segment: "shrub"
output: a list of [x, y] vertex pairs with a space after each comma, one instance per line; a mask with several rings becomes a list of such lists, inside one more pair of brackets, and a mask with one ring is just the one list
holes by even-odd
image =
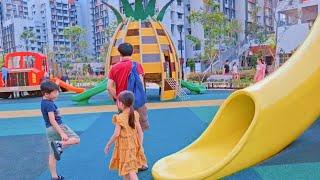
[[210, 76], [212, 74], [208, 73], [191, 73], [187, 76], [187, 80], [189, 81], [196, 82], [201, 82], [202, 78], [204, 83], [206, 80], [207, 82], [207, 80]]
[[97, 76], [91, 77], [85, 76], [87, 77], [76, 78], [74, 77], [70, 78], [70, 82], [73, 86], [82, 87], [92, 87], [94, 86], [101, 81], [105, 79], [105, 77], [103, 76]]

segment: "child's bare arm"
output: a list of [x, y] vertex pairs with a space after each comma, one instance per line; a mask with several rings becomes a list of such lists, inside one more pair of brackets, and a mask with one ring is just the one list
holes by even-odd
[[109, 140], [105, 148], [105, 153], [108, 153], [112, 144], [114, 143], [116, 139], [120, 134], [121, 127], [120, 125], [116, 125], [115, 128], [114, 132], [112, 136]]
[[116, 99], [117, 97], [116, 98], [116, 93], [115, 82], [113, 80], [109, 79], [108, 82], [108, 87], [107, 88], [110, 98]]
[[68, 139], [68, 137], [60, 127], [56, 121], [55, 118], [54, 112], [48, 112], [49, 120], [54, 129], [56, 130], [61, 137], [61, 138], [63, 141], [67, 141]]
[[135, 123], [137, 130], [139, 138], [141, 144], [143, 144], [144, 134], [143, 132], [139, 121], [136, 121]]

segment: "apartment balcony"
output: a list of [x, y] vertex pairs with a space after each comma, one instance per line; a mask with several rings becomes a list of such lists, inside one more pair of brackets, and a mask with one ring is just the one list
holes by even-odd
[[265, 0], [264, 3], [264, 8], [272, 9], [273, 7], [273, 5], [272, 2], [273, 4], [272, 0], [267, 1], [269, 0]]
[[185, 24], [184, 19], [184, 18], [179, 19], [179, 18], [175, 21], [176, 25], [184, 25]]
[[303, 6], [308, 6], [312, 5], [319, 4], [319, 0], [299, 0], [300, 5]]
[[170, 10], [171, 8], [171, 11], [179, 12], [180, 13], [184, 13], [184, 4], [182, 0], [181, 5], [178, 5], [178, 2], [172, 4]]
[[291, 1], [286, 0], [284, 1], [279, 1], [277, 5], [277, 11], [283, 11], [287, 10], [294, 9], [298, 8], [300, 5], [300, 0], [289, 0]]
[[269, 20], [266, 20], [265, 23], [266, 26], [273, 27], [273, 23]]
[[96, 26], [102, 26], [103, 24], [103, 22], [98, 22], [97, 21]]

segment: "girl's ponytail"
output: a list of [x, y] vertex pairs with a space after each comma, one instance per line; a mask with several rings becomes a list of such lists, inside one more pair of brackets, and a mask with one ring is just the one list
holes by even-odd
[[119, 95], [119, 101], [123, 103], [125, 107], [130, 108], [129, 116], [128, 121], [129, 126], [134, 129], [135, 129], [135, 117], [133, 105], [134, 101], [134, 94], [132, 92], [128, 91], [122, 91]]
[[129, 121], [129, 126], [134, 129], [135, 129], [135, 117], [134, 110], [133, 106], [130, 106]]

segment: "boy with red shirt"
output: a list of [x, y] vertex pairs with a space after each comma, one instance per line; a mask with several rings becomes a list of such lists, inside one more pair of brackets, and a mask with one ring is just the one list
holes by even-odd
[[[113, 65], [109, 73], [108, 82], [108, 88], [109, 96], [116, 100], [118, 95], [123, 91], [128, 89], [128, 78], [131, 72], [132, 68], [132, 61], [131, 56], [133, 53], [133, 48], [131, 44], [127, 43], [124, 43], [119, 45], [118, 50], [120, 52], [121, 56], [120, 62], [116, 63], [118, 64]], [[145, 105], [136, 110], [140, 116], [140, 123], [143, 130], [144, 131], [148, 129], [149, 127], [147, 112], [147, 108]], [[142, 83], [142, 85], [144, 81], [143, 77], [144, 73], [143, 67], [140, 65], [142, 64], [137, 63], [137, 70], [139, 74]]]

